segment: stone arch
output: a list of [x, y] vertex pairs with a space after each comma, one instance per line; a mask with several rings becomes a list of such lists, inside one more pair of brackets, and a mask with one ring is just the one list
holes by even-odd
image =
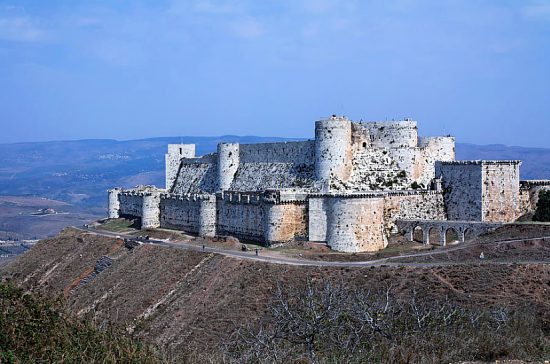
[[445, 240], [445, 244], [454, 243], [460, 242], [460, 233], [458, 229], [454, 227], [450, 226], [452, 227], [446, 227], [445, 230], [445, 234], [444, 236]]
[[464, 231], [464, 240], [467, 241], [472, 239], [476, 237], [477, 235], [474, 229], [469, 227], [466, 227]]
[[424, 230], [425, 230], [421, 225], [417, 225], [412, 227], [412, 241], [415, 242], [423, 243], [424, 241]]
[[427, 244], [437, 244], [441, 243], [441, 229], [436, 226], [427, 226], [425, 230], [425, 236], [424, 243]]

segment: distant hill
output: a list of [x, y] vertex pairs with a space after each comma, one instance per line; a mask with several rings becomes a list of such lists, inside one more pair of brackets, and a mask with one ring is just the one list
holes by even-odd
[[88, 207], [106, 206], [106, 189], [116, 186], [133, 187], [139, 184], [147, 184], [164, 185], [164, 156], [167, 144], [174, 143], [195, 143], [197, 155], [201, 155], [215, 151], [219, 142], [255, 143], [293, 140], [280, 138], [268, 138], [249, 136], [221, 136], [219, 137], [172, 137], [125, 141], [107, 140], [84, 140], [5, 144], [0, 144], [0, 195], [34, 195]]
[[[106, 140], [86, 140], [4, 144], [0, 144], [0, 195], [34, 195], [67, 202], [85, 207], [106, 208], [106, 189], [116, 186], [131, 187], [140, 184], [153, 184], [162, 186], [164, 182], [164, 157], [167, 143], [196, 143], [198, 155], [214, 152], [218, 143], [223, 141], [228, 142], [250, 143], [299, 140], [271, 137], [240, 136], [221, 136], [219, 137], [168, 137], [126, 141]], [[457, 144], [457, 159], [520, 159], [524, 161], [522, 168], [522, 179], [550, 179], [550, 149], [518, 147], [511, 147], [500, 145], [489, 145]]]

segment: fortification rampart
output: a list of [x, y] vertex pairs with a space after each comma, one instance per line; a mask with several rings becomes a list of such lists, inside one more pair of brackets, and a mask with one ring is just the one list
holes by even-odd
[[509, 222], [515, 220], [522, 212], [522, 201], [519, 191], [519, 173], [520, 161], [476, 161], [436, 162], [436, 177], [441, 178], [448, 218], [452, 220], [496, 222]]
[[345, 252], [376, 251], [384, 248], [387, 244], [387, 240], [384, 231], [384, 219], [383, 215], [384, 203], [384, 197], [352, 198], [332, 197], [326, 199], [327, 230], [326, 235], [327, 245], [335, 250]]
[[262, 143], [254, 144], [240, 144], [239, 153], [239, 157], [240, 163], [289, 163], [303, 165], [313, 165], [315, 161], [315, 141], [296, 141], [294, 142]]
[[418, 146], [418, 133], [417, 122], [407, 119], [403, 121], [369, 122], [364, 124], [369, 131], [371, 141], [373, 146], [385, 148], [414, 148]]
[[126, 192], [122, 192], [119, 194], [120, 208], [120, 216], [125, 217], [132, 217], [141, 218], [142, 214], [142, 206], [143, 198], [142, 194], [138, 193]]
[[301, 238], [325, 242], [334, 249], [344, 251], [372, 251], [384, 248], [388, 234], [397, 232], [395, 221], [405, 219], [498, 222], [512, 221], [520, 215], [533, 210], [540, 190], [550, 188], [549, 181], [526, 181], [519, 184], [519, 161], [455, 161], [455, 139], [451, 137], [419, 137], [416, 120], [381, 122], [355, 123], [344, 117], [333, 116], [315, 123], [315, 140], [291, 142], [251, 144], [219, 143], [217, 153], [196, 157], [194, 144], [170, 144], [166, 156], [166, 191], [146, 185], [132, 190], [109, 189], [109, 217], [127, 216], [140, 217], [144, 228], [161, 227], [177, 229], [204, 236], [227, 235], [266, 242], [270, 244]]
[[[428, 219], [446, 219], [443, 196], [442, 191], [410, 190], [404, 191], [375, 192], [365, 193], [338, 193], [310, 194], [308, 199], [309, 215], [309, 240], [325, 242], [334, 249], [345, 249], [340, 241], [334, 242], [330, 239], [343, 239], [344, 233], [330, 233], [330, 229], [334, 228], [336, 223], [341, 228], [349, 223], [342, 225], [341, 221], [348, 220], [347, 216], [355, 210], [355, 215], [365, 214], [366, 209], [375, 207], [376, 211], [369, 211], [363, 218], [362, 223], [368, 223], [370, 214], [377, 216], [371, 223], [377, 223], [379, 216], [383, 221], [381, 228], [385, 240], [392, 233], [398, 233], [394, 220], [411, 218]], [[374, 246], [366, 241], [373, 241], [379, 238], [379, 231], [368, 228], [355, 230], [355, 239], [349, 244], [356, 245], [358, 251], [368, 251]], [[333, 200], [338, 200], [335, 210]], [[344, 220], [339, 218], [340, 210]], [[367, 200], [377, 201], [368, 204]], [[331, 217], [333, 222], [329, 224]], [[349, 203], [349, 207], [345, 205]]]

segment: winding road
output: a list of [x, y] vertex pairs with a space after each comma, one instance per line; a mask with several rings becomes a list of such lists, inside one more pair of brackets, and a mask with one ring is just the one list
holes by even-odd
[[[198, 246], [184, 241], [170, 242], [154, 239], [139, 241], [144, 244], [150, 244], [158, 246], [179, 249], [220, 254], [226, 256], [236, 258], [275, 264], [282, 264], [300, 266], [333, 267], [374, 267], [378, 266], [399, 267], [429, 267], [473, 264], [472, 261], [464, 262], [397, 262], [396, 260], [411, 258], [444, 254], [451, 252], [471, 248], [472, 244], [462, 244], [433, 251], [424, 252], [395, 256], [372, 260], [347, 262], [341, 261], [319, 261], [267, 255], [264, 251], [260, 251], [258, 255], [253, 251], [246, 251], [231, 250], [208, 246]], [[100, 236], [111, 237], [116, 237], [137, 240], [137, 237], [129, 234], [111, 232], [87, 227], [79, 227], [73, 226], [74, 229]], [[510, 262], [502, 261], [480, 260], [478, 264], [508, 265], [515, 264], [550, 264], [550, 260], [538, 260], [516, 261]], [[550, 239], [550, 236], [544, 236], [533, 238], [504, 240], [486, 243], [482, 243], [482, 245], [533, 241], [543, 239]]]

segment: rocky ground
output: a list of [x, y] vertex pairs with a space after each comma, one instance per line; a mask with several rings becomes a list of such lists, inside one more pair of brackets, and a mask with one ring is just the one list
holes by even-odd
[[[315, 282], [333, 281], [342, 283], [352, 289], [358, 288], [364, 290], [390, 286], [397, 295], [408, 296], [414, 289], [426, 299], [439, 299], [446, 297], [461, 305], [475, 307], [504, 306], [514, 308], [529, 306], [536, 311], [546, 328], [550, 331], [550, 263], [550, 244], [545, 240], [526, 243], [488, 244], [484, 245], [472, 244], [470, 248], [431, 258], [414, 258], [416, 262], [441, 260], [442, 266], [406, 266], [390, 266], [358, 268], [334, 267], [311, 267], [264, 263], [227, 257], [217, 254], [169, 248], [145, 244], [129, 249], [122, 239], [98, 236], [72, 229], [65, 229], [59, 236], [38, 242], [35, 247], [7, 266], [0, 266], [2, 280], [12, 282], [31, 290], [64, 295], [72, 312], [92, 320], [101, 327], [117, 325], [173, 353], [182, 353], [191, 350], [212, 350], [225, 340], [237, 324], [251, 323], [268, 314], [266, 306], [278, 285], [300, 285], [309, 277]], [[521, 234], [546, 234], [548, 227], [525, 227]], [[510, 227], [510, 231], [497, 231], [495, 237], [515, 237], [518, 232]], [[107, 256], [110, 263], [97, 273], [97, 261], [104, 261]], [[481, 248], [489, 258], [481, 263], [478, 257]], [[532, 260], [531, 264], [515, 264], [514, 260]], [[464, 262], [460, 264], [445, 265], [449, 262]], [[493, 264], [490, 260], [498, 260], [499, 264]], [[486, 236], [484, 241], [492, 240]]]

